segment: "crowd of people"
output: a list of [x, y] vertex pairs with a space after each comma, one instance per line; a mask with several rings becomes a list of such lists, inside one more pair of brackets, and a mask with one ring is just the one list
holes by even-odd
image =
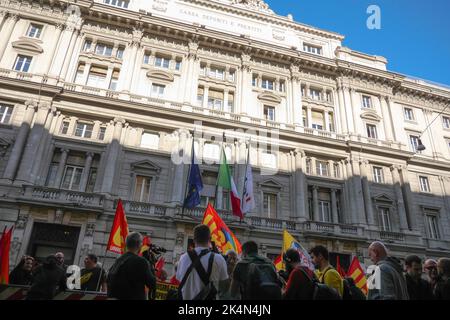
[[[366, 294], [357, 286], [352, 278], [343, 278], [330, 263], [328, 250], [322, 246], [316, 246], [310, 249], [309, 253], [316, 270], [312, 270], [302, 263], [301, 254], [295, 249], [288, 249], [283, 255], [285, 270], [277, 271], [271, 260], [259, 254], [257, 242], [249, 241], [242, 245], [242, 252], [240, 256], [234, 250], [221, 255], [212, 241], [209, 228], [204, 225], [199, 225], [194, 228], [194, 246], [181, 256], [175, 267], [175, 274], [168, 280], [167, 273], [163, 270], [156, 272], [151, 253], [141, 254], [142, 234], [134, 232], [129, 234], [126, 240], [126, 252], [118, 258], [107, 272], [100, 266], [96, 255], [88, 254], [84, 260], [84, 267], [80, 273], [79, 290], [86, 292], [105, 292], [110, 298], [125, 300], [151, 300], [155, 298], [157, 280], [177, 285], [179, 289], [170, 291], [167, 295], [167, 299], [188, 300], [450, 300], [450, 258], [442, 258], [437, 261], [429, 259], [422, 263], [422, 259], [415, 255], [407, 256], [403, 265], [399, 259], [388, 254], [388, 250], [382, 242], [376, 241], [369, 246], [368, 251], [370, 259], [376, 267], [372, 269], [379, 274], [370, 278], [373, 282]], [[59, 252], [54, 255], [48, 256], [42, 264], [38, 264], [31, 256], [25, 256], [10, 274], [10, 284], [30, 286], [26, 299], [51, 299], [59, 292], [67, 289], [67, 267], [64, 263], [64, 254]]]

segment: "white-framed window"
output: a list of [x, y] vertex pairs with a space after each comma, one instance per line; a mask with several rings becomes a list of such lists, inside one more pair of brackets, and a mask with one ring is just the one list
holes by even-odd
[[374, 165], [373, 170], [373, 176], [374, 182], [379, 183], [384, 183], [383, 167], [375, 167]]
[[382, 231], [392, 231], [391, 223], [390, 218], [390, 212], [389, 208], [379, 208], [380, 223], [380, 227]]
[[230, 207], [230, 195], [229, 191], [223, 191], [222, 194], [222, 210], [230, 211], [228, 210], [232, 209]]
[[90, 50], [92, 45], [92, 40], [88, 39], [86, 40], [85, 41], [83, 47], [83, 51], [85, 52]]
[[77, 122], [76, 126], [75, 135], [76, 136], [84, 138], [92, 138], [93, 124], [84, 123], [80, 122]]
[[285, 92], [286, 90], [286, 86], [285, 81], [280, 81], [278, 90], [281, 92]]
[[362, 96], [363, 108], [372, 108], [372, 100], [370, 96], [364, 95]]
[[119, 81], [120, 70], [116, 69], [114, 69], [111, 78], [111, 80], [109, 88], [110, 90], [115, 91], [117, 90], [118, 81]]
[[414, 115], [413, 109], [411, 108], [406, 108], [405, 106], [404, 110], [404, 114], [405, 120], [412, 121], [414, 121], [415, 120]]
[[270, 79], [264, 79], [263, 77], [261, 86], [263, 89], [270, 90], [274, 90], [274, 81]]
[[209, 72], [209, 77], [221, 80], [224, 80], [225, 78], [225, 70], [220, 68], [214, 67], [210, 67]]
[[234, 93], [230, 92], [228, 94], [228, 103], [227, 110], [225, 111], [229, 112], [233, 112], [234, 108]]
[[331, 222], [330, 207], [330, 202], [321, 200], [318, 201], [319, 209], [319, 218], [321, 222]]
[[447, 129], [450, 129], [450, 117], [446, 116], [443, 116], [443, 127]]
[[203, 146], [203, 157], [206, 159], [220, 160], [220, 147], [218, 144], [214, 143], [205, 143]]
[[264, 191], [263, 196], [263, 205], [264, 215], [268, 218], [276, 218], [277, 216], [277, 195], [272, 193], [265, 193]]
[[320, 46], [316, 46], [308, 44], [304, 44], [303, 46], [303, 50], [310, 53], [320, 55], [322, 54], [322, 48]]
[[215, 205], [215, 197], [213, 196], [201, 196], [200, 198], [201, 202], [199, 206], [203, 208], [206, 208], [209, 203], [213, 206]]
[[181, 60], [177, 60], [175, 64], [175, 69], [176, 71], [180, 71], [182, 66], [182, 62]]
[[103, 140], [105, 139], [106, 127], [100, 127], [98, 134], [98, 140]]
[[265, 105], [264, 108], [264, 119], [271, 121], [275, 121], [275, 107]]
[[277, 168], [277, 158], [276, 154], [271, 153], [267, 152], [262, 152], [261, 155], [262, 156], [261, 163], [262, 166], [268, 168]]
[[419, 176], [420, 191], [423, 192], [427, 192], [427, 193], [431, 192], [430, 186], [429, 183], [428, 177], [423, 176]]
[[104, 3], [107, 4], [114, 6], [116, 6], [122, 8], [128, 8], [130, 0], [104, 0]]
[[141, 141], [140, 146], [143, 148], [154, 149], [158, 149], [159, 147], [159, 138], [160, 140], [159, 134], [156, 133], [144, 132], [141, 137]]
[[32, 57], [23, 55], [18, 55], [15, 62], [14, 67], [14, 69], [15, 71], [28, 72], [29, 70], [32, 59]]
[[108, 56], [112, 56], [113, 47], [112, 45], [102, 44], [103, 43], [98, 43], [96, 46], [96, 48], [95, 53], [99, 55]]
[[438, 219], [437, 215], [431, 214], [426, 214], [425, 216], [427, 231], [428, 229], [428, 234], [429, 238], [434, 239], [440, 239], [440, 234], [438, 224]]
[[4, 104], [0, 103], [0, 123], [5, 124], [9, 124], [11, 118], [12, 112], [14, 107], [11, 105]]
[[253, 74], [252, 79], [252, 85], [253, 87], [257, 87], [258, 85], [258, 75]]
[[69, 121], [63, 121], [61, 125], [61, 134], [68, 134], [68, 130], [70, 123]]
[[372, 124], [366, 124], [367, 132], [367, 137], [370, 138], [374, 139], [378, 139], [377, 128], [377, 126]]
[[151, 96], [154, 97], [159, 98], [163, 98], [166, 86], [165, 85], [157, 84], [152, 84], [151, 91]]
[[83, 167], [82, 167], [67, 165], [65, 169], [64, 177], [63, 178], [61, 187], [62, 189], [73, 190], [79, 190], [80, 188], [80, 183], [83, 170]]
[[41, 35], [43, 27], [42, 25], [38, 25], [38, 24], [31, 23], [27, 31], [27, 36], [33, 38], [39, 39]]
[[88, 76], [87, 82], [87, 86], [90, 86], [99, 88], [103, 88], [107, 86], [106, 81], [107, 71], [108, 71], [106, 67], [96, 66], [91, 66]]
[[208, 92], [208, 108], [221, 111], [223, 110], [224, 96], [224, 92], [210, 89]]
[[158, 56], [156, 56], [154, 65], [157, 67], [159, 67], [169, 69], [170, 59], [164, 57]]
[[320, 100], [320, 91], [316, 89], [311, 88], [310, 91], [310, 98], [314, 100]]
[[204, 92], [204, 88], [202, 87], [198, 87], [197, 94], [197, 105], [199, 106], [203, 106]]
[[151, 179], [152, 178], [138, 175], [137, 174], [136, 179], [133, 200], [133, 201], [140, 202], [147, 202], [149, 201], [150, 191]]
[[329, 175], [328, 162], [326, 161], [318, 161], [317, 159], [316, 164], [316, 174], [322, 176], [327, 176]]
[[124, 49], [124, 47], [120, 47], [117, 49], [116, 56], [119, 59], [123, 59]]
[[317, 124], [313, 123], [312, 126], [313, 129], [322, 130], [323, 130], [323, 125], [319, 124]]
[[234, 82], [235, 82], [235, 74], [236, 74], [234, 70], [230, 70], [228, 73], [227, 79], [229, 80], [227, 81]]
[[414, 135], [410, 135], [409, 138], [411, 150], [414, 152], [418, 152], [417, 149], [417, 148], [419, 144], [419, 137]]

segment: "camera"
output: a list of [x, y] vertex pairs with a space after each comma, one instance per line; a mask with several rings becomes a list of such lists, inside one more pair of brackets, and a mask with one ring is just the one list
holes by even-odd
[[149, 250], [155, 254], [159, 254], [164, 253], [167, 251], [165, 248], [157, 246], [153, 244], [151, 244]]

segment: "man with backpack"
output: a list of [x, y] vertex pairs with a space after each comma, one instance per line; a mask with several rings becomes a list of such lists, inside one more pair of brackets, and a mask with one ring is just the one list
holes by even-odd
[[306, 267], [301, 265], [301, 258], [299, 252], [295, 249], [291, 248], [286, 251], [283, 256], [283, 260], [285, 264], [287, 273], [289, 274], [285, 290], [283, 296], [283, 300], [312, 300], [314, 293], [314, 284], [313, 279], [315, 278], [315, 274], [310, 269]]
[[324, 284], [331, 288], [336, 290], [338, 294], [342, 297], [343, 295], [343, 288], [344, 290], [343, 280], [339, 273], [329, 264], [329, 254], [327, 249], [323, 246], [318, 245], [310, 250], [310, 254], [313, 262], [317, 269], [316, 271], [316, 275], [320, 283]]
[[236, 299], [240, 297], [244, 300], [280, 300], [282, 297], [281, 289], [282, 285], [274, 265], [270, 259], [258, 255], [258, 245], [253, 241], [248, 241], [242, 245], [242, 260], [238, 262], [234, 270], [233, 275], [230, 292], [232, 298]]
[[180, 282], [178, 294], [178, 298], [182, 300], [215, 300], [217, 296], [217, 288], [219, 288], [220, 282], [224, 281], [228, 279], [227, 266], [226, 262], [222, 255], [214, 253], [211, 249], [211, 234], [208, 226], [204, 225], [197, 225], [194, 229], [194, 240], [195, 248], [186, 252], [180, 258], [177, 269], [176, 278]]
[[150, 265], [148, 261], [142, 257], [138, 256], [142, 245], [142, 237], [140, 233], [134, 232], [128, 235], [126, 239], [126, 244], [127, 252], [117, 259], [113, 266], [110, 268], [107, 280], [108, 297], [123, 300], [146, 300], [147, 298], [145, 287], [146, 285], [151, 291], [156, 285], [156, 277], [152, 274]]
[[359, 300], [363, 301], [368, 299], [367, 298], [363, 291], [356, 286], [354, 279], [350, 277], [347, 277], [343, 279], [344, 290], [343, 288], [343, 300]]

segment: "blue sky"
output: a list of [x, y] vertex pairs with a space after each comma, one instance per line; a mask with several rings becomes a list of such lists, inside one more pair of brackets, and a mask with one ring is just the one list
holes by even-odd
[[[327, 0], [266, 0], [266, 2], [277, 14], [285, 16], [289, 13], [293, 14], [295, 21], [342, 34], [346, 37], [343, 44], [355, 50], [370, 54], [382, 55], [388, 59], [388, 70], [444, 84], [450, 85], [450, 0]], [[381, 30], [369, 30], [365, 24], [369, 16], [366, 12], [369, 5], [378, 5], [381, 10]]]

